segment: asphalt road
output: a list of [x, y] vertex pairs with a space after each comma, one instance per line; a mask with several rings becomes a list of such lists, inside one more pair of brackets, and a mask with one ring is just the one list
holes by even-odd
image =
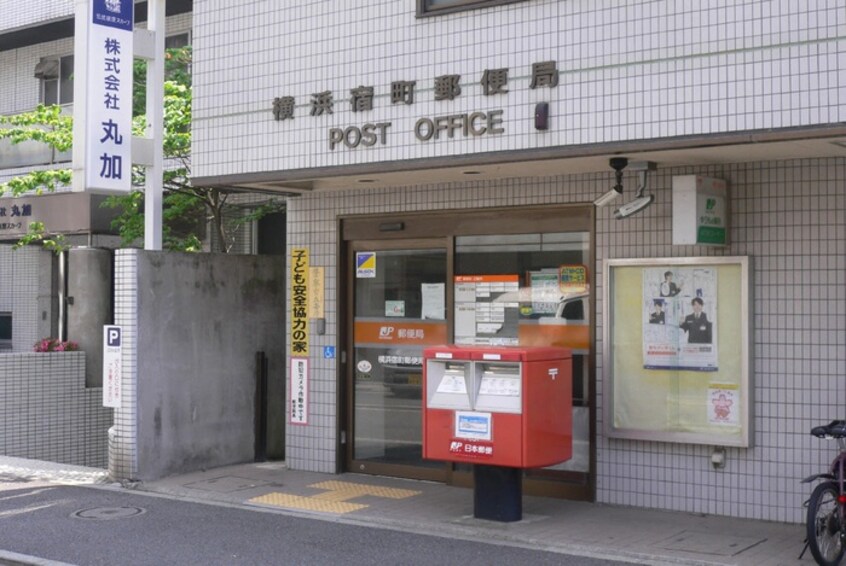
[[578, 565], [621, 564], [615, 562], [498, 545], [414, 534], [239, 508], [211, 505], [159, 497], [128, 491], [86, 487], [15, 484], [0, 484], [0, 550], [79, 565], [191, 565], [236, 564], [427, 565], [490, 566], [499, 564]]

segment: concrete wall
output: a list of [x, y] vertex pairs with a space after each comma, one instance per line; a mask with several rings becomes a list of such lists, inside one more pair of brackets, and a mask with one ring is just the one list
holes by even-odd
[[[149, 480], [183, 472], [254, 460], [255, 353], [262, 350], [269, 356], [270, 394], [277, 417], [271, 422], [281, 424], [277, 414], [284, 411], [285, 266], [283, 258], [273, 257], [183, 254], [120, 249], [116, 259], [116, 323], [124, 327], [124, 394], [128, 401], [115, 418], [115, 443], [110, 470], [118, 477]], [[283, 431], [276, 430], [271, 456], [280, 456]]]
[[85, 352], [66, 352], [62, 353], [28, 353], [0, 355], [0, 454], [11, 456], [44, 460], [75, 465], [107, 467], [107, 431], [112, 422], [112, 409], [102, 408], [102, 388], [85, 388]]
[[102, 387], [102, 375], [103, 325], [111, 323], [112, 317], [112, 254], [110, 250], [90, 248], [72, 248], [68, 253], [67, 297], [68, 295], [67, 318], [68, 339], [77, 342], [81, 350], [86, 351], [86, 384], [90, 387]]

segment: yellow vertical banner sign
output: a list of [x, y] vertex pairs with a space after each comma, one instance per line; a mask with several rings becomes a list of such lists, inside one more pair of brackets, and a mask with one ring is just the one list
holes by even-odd
[[323, 267], [309, 267], [309, 283], [308, 287], [309, 295], [309, 317], [313, 319], [321, 319], [325, 317], [324, 300], [324, 286], [325, 276]]
[[308, 357], [309, 353], [308, 332], [308, 298], [309, 253], [307, 248], [296, 248], [292, 250], [291, 265], [291, 347], [290, 356], [295, 357]]
[[309, 295], [309, 256], [307, 248], [296, 248], [292, 250], [291, 263], [291, 336], [289, 393], [290, 405], [289, 421], [293, 424], [304, 425], [308, 424], [308, 395], [309, 391], [308, 378], [308, 365], [309, 345], [308, 341]]

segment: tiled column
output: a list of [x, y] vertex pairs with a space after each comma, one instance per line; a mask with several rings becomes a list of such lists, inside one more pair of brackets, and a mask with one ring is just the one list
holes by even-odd
[[113, 480], [130, 480], [136, 478], [138, 465], [137, 454], [137, 350], [138, 292], [137, 261], [139, 250], [131, 249], [115, 251], [115, 310], [114, 315], [115, 325], [122, 327], [122, 407], [114, 411], [114, 424], [109, 433], [109, 473]]

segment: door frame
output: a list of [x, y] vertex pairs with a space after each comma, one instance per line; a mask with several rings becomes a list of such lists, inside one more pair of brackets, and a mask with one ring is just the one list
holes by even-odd
[[[397, 476], [405, 478], [447, 482], [450, 469], [446, 462], [440, 467], [423, 467], [358, 460], [354, 459], [355, 428], [354, 409], [355, 369], [354, 365], [355, 335], [353, 328], [355, 321], [355, 267], [353, 259], [357, 251], [382, 251], [440, 249], [445, 250], [446, 272], [447, 282], [451, 280], [454, 255], [452, 238], [446, 237], [430, 238], [391, 239], [383, 240], [348, 240], [341, 243], [345, 251], [340, 269], [345, 275], [338, 281], [343, 281], [345, 300], [341, 304], [345, 304], [345, 321], [342, 328], [345, 335], [343, 342], [345, 349], [345, 357], [348, 361], [342, 371], [343, 389], [346, 395], [343, 420], [338, 419], [344, 426], [346, 442], [344, 448], [343, 467], [346, 471], [379, 475]], [[451, 307], [453, 289], [446, 283], [446, 310]], [[447, 323], [447, 341], [451, 342], [453, 338], [453, 330]]]
[[[589, 332], [591, 348], [587, 360], [588, 367], [589, 455], [589, 473], [540, 470], [528, 470], [523, 480], [525, 494], [577, 500], [594, 501], [596, 491], [597, 384], [596, 369], [596, 252], [595, 207], [589, 204], [551, 204], [542, 206], [501, 207], [361, 215], [342, 215], [338, 217], [338, 303], [347, 305], [338, 311], [339, 344], [345, 344], [341, 363], [338, 368], [338, 381], [341, 385], [338, 404], [339, 425], [338, 464], [340, 471], [361, 472], [352, 466], [350, 437], [352, 428], [352, 371], [353, 337], [352, 324], [354, 320], [353, 304], [354, 254], [353, 243], [377, 245], [382, 249], [404, 249], [416, 242], [440, 241], [446, 246], [448, 283], [453, 280], [455, 259], [455, 237], [466, 235], [477, 235], [564, 232], [588, 232], [589, 238], [587, 266], [593, 284], [589, 300], [591, 314]], [[443, 481], [449, 485], [472, 486], [472, 474], [446, 462], [443, 470], [390, 465], [400, 477]], [[454, 311], [454, 288], [447, 283], [446, 298], [447, 314]], [[447, 328], [449, 343], [454, 340], [454, 327], [448, 323]], [[376, 473], [371, 468], [364, 473]], [[531, 226], [530, 232], [524, 226]]]

